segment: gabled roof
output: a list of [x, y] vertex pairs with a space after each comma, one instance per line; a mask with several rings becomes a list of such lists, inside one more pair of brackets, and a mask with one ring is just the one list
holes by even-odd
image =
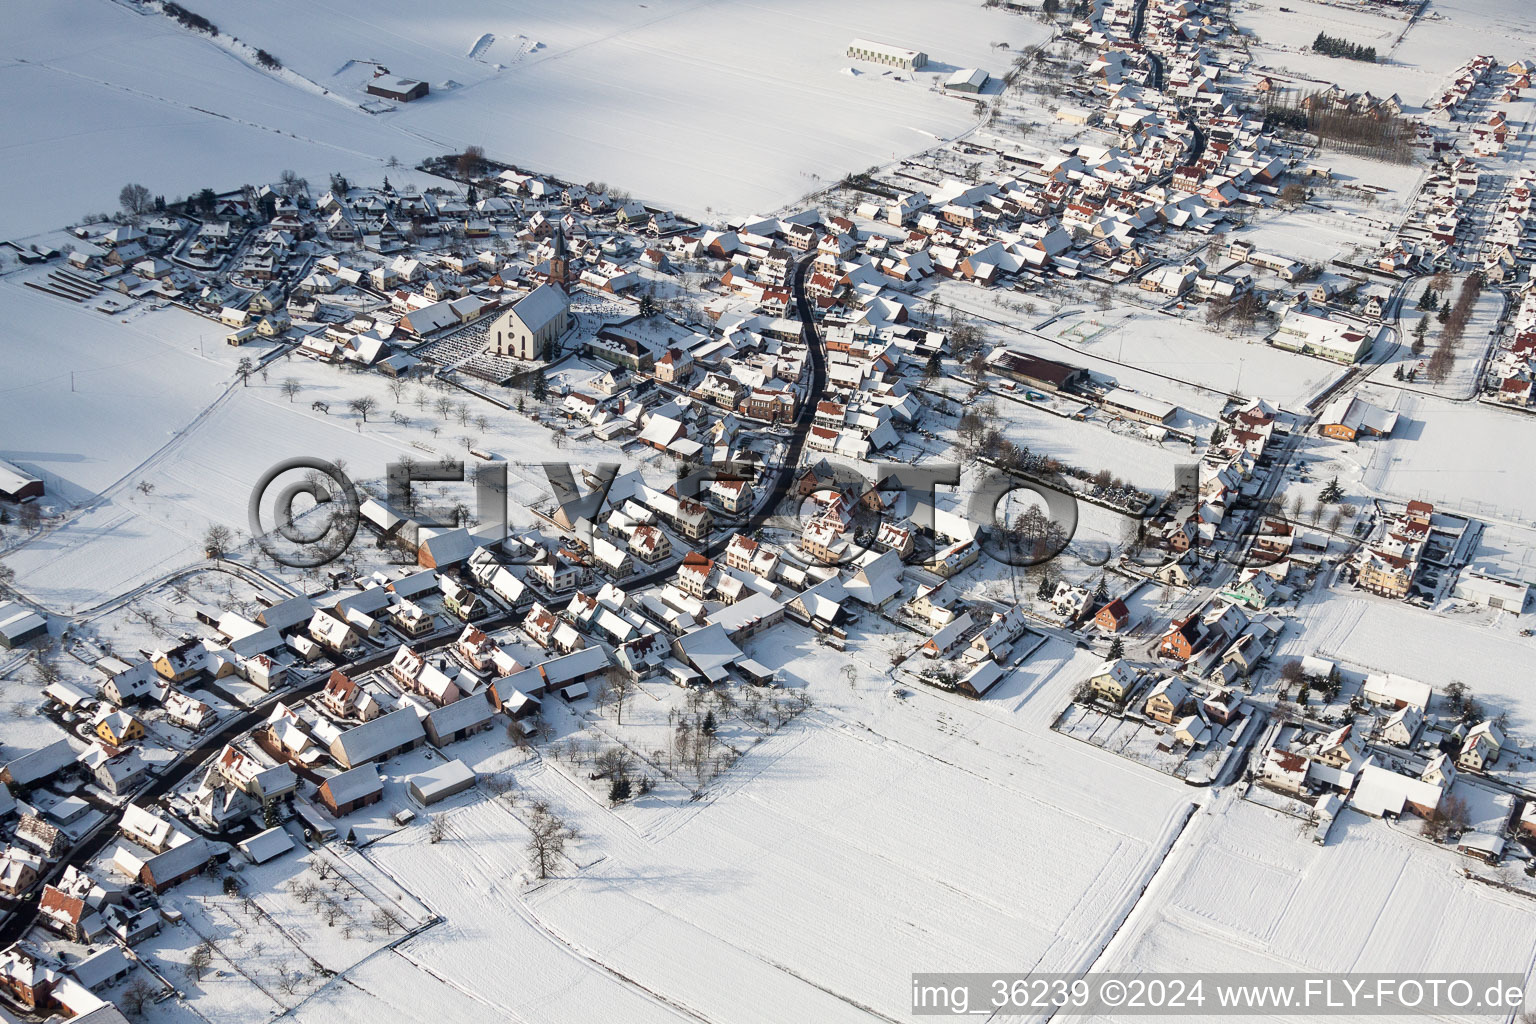
[[343, 732], [337, 739], [348, 763], [354, 765], [371, 760], [386, 752], [424, 738], [424, 730], [415, 712], [409, 708], [402, 708]]

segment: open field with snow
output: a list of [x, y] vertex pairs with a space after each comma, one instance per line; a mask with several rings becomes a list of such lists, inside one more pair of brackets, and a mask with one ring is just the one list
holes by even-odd
[[[554, 6], [481, 0], [426, 19], [417, 5], [391, 0], [360, 13], [345, 4], [207, 2], [191, 5], [225, 33], [220, 42], [187, 32], [167, 18], [111, 3], [70, 0], [17, 9], [0, 44], [0, 84], [15, 98], [0, 119], [10, 144], [0, 150], [0, 174], [29, 197], [0, 214], [0, 236], [33, 234], [116, 205], [117, 190], [130, 179], [172, 199], [206, 187], [227, 189], [293, 168], [321, 187], [331, 171], [376, 180], [392, 155], [410, 166], [426, 156], [482, 144], [491, 157], [582, 181], [601, 179], [644, 199], [700, 216], [708, 209], [746, 214], [777, 208], [844, 176], [965, 132], [977, 122], [970, 102], [931, 90], [932, 82], [963, 66], [1003, 71], [1009, 57], [989, 44], [1006, 40], [1014, 50], [1046, 38], [1042, 23], [955, 0], [885, 4], [866, 0], [829, 7], [804, 0], [777, 6], [673, 0], [621, 8], [594, 0]], [[850, 39], [900, 23], [899, 44], [928, 51], [932, 66], [914, 76], [844, 57]], [[431, 84], [431, 95], [396, 110], [372, 97], [377, 114], [363, 110], [374, 63]], [[270, 74], [225, 48], [229, 35], [274, 54], [287, 68]], [[390, 168], [392, 181], [427, 183], [404, 168]]]
[[1531, 522], [1536, 504], [1536, 481], [1524, 460], [1515, 455], [1536, 442], [1536, 417], [1477, 403], [1459, 403], [1403, 391], [1398, 407], [1400, 422], [1390, 438], [1370, 444], [1363, 482], [1373, 492], [1403, 500], [1422, 499], [1474, 515], [1482, 514]]
[[1260, 328], [1230, 337], [1201, 324], [1206, 307], [1193, 305], [1179, 317], [1132, 307], [1068, 314], [1041, 331], [1084, 352], [1218, 390], [1241, 394], [1259, 387], [1268, 400], [1286, 409], [1298, 409], [1341, 374], [1342, 368], [1326, 361], [1283, 351], [1264, 344]]
[[[1301, 835], [1301, 821], [1229, 796], [1197, 814], [1176, 859], [1171, 859], [1145, 897], [1138, 926], [1122, 933], [1097, 969], [1109, 971], [1206, 971], [1244, 973], [1307, 971], [1402, 972], [1502, 971], [1525, 975], [1536, 951], [1536, 902], [1461, 878], [1460, 858], [1444, 850], [1433, 850], [1410, 831], [1345, 810], [1323, 848]], [[1485, 1017], [1439, 1017], [1446, 1020], [1489, 1020]], [[1293, 1019], [1252, 1016], [1245, 1020]]]
[[[205, 37], [190, 34], [168, 19], [99, 0], [68, 0], [55, 4], [21, 5], [8, 12], [7, 31], [0, 45], [0, 82], [13, 100], [0, 115], [7, 144], [0, 148], [0, 174], [27, 198], [7, 204], [0, 216], [0, 237], [31, 234], [74, 222], [87, 212], [116, 210], [118, 189], [134, 180], [171, 200], [206, 187], [223, 190], [275, 178], [284, 168], [294, 168], [322, 189], [331, 171], [376, 180], [392, 153], [411, 164], [442, 147], [419, 137], [406, 136], [360, 110], [254, 68]], [[401, 183], [430, 180], [402, 169], [389, 172]]]
[[[1421, 113], [1424, 104], [1446, 81], [1452, 72], [1473, 55], [1490, 52], [1506, 62], [1528, 56], [1536, 49], [1536, 15], [1527, 6], [1495, 0], [1435, 0], [1410, 27], [1411, 4], [1398, 11], [1368, 3], [1326, 3], [1321, 0], [1246, 0], [1232, 8], [1233, 19], [1248, 37], [1258, 72], [1291, 72], [1279, 79], [1302, 94], [1334, 81], [1353, 93], [1368, 90], [1379, 97], [1399, 93], [1409, 115]], [[1310, 46], [1319, 31], [1377, 50], [1379, 63], [1371, 64], [1313, 53]]]

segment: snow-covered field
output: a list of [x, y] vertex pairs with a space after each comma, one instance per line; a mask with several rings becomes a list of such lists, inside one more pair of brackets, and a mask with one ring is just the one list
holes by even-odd
[[[1367, 2], [1323, 2], [1319, 0], [1247, 0], [1232, 7], [1233, 20], [1247, 32], [1257, 69], [1293, 72], [1297, 79], [1285, 83], [1303, 93], [1333, 82], [1353, 92], [1368, 90], [1379, 97], [1399, 93], [1408, 114], [1416, 114], [1456, 68], [1474, 55], [1489, 52], [1507, 60], [1521, 59], [1536, 49], [1536, 14], [1526, 5], [1498, 0], [1436, 0], [1410, 28], [1408, 15], [1415, 5], [1405, 5], [1400, 11]], [[1378, 64], [1329, 57], [1310, 50], [1318, 31], [1378, 50]]]
[[[0, 149], [0, 175], [28, 201], [6, 203], [0, 236], [32, 234], [115, 206], [120, 185], [133, 180], [166, 197], [272, 179], [289, 167], [322, 186], [331, 171], [376, 180], [390, 155], [410, 166], [424, 157], [482, 144], [491, 157], [582, 181], [602, 180], [644, 199], [700, 216], [710, 209], [744, 214], [777, 208], [844, 176], [966, 132], [977, 122], [970, 102], [933, 91], [932, 82], [963, 66], [1003, 71], [1011, 58], [993, 42], [1020, 48], [1047, 37], [1044, 24], [959, 0], [780, 4], [671, 0], [621, 7], [595, 0], [554, 5], [477, 0], [426, 17], [420, 5], [394, 0], [370, 4], [206, 0], [189, 6], [249, 46], [265, 48], [287, 66], [281, 76], [261, 70], [208, 37], [191, 34], [166, 18], [99, 0], [68, 0], [55, 4], [22, 5], [8, 17], [0, 81], [13, 99], [0, 119], [10, 144]], [[374, 63], [432, 86], [423, 100], [372, 115], [361, 108]], [[852, 37], [871, 36], [928, 52], [931, 66], [914, 76], [845, 57]], [[422, 177], [391, 167], [397, 185]]]
[[[826, 650], [798, 627], [783, 627], [750, 653], [815, 694], [819, 708], [754, 747], [698, 804], [638, 800], [610, 813], [565, 766], [546, 757], [511, 767], [523, 799], [512, 809], [495, 800], [470, 800], [444, 813], [449, 838], [432, 845], [420, 826], [402, 830], [361, 851], [447, 920], [400, 945], [389, 971], [365, 965], [296, 1012], [299, 1021], [360, 1020], [383, 1007], [419, 1006], [426, 993], [445, 1000], [443, 1019], [675, 1020], [687, 1017], [739, 1021], [906, 1019], [912, 970], [1079, 969], [1094, 960], [1183, 823], [1190, 789], [1047, 730], [1051, 718], [1094, 659], [1055, 641], [982, 703], [920, 689], [898, 701], [877, 667]], [[529, 892], [520, 807], [533, 798], [547, 798], [583, 831], [575, 862]], [[491, 964], [516, 964], [516, 994], [503, 986]], [[862, 683], [851, 690], [841, 682], [844, 663], [854, 663]]]
[[1445, 851], [1432, 851], [1413, 833], [1347, 810], [1336, 823], [1326, 846], [1317, 846], [1301, 835], [1301, 821], [1227, 795], [1196, 815], [1179, 850], [1149, 890], [1135, 926], [1124, 931], [1097, 968], [1109, 971], [1207, 971], [1245, 973], [1308, 971], [1400, 972], [1504, 971], [1525, 975], [1536, 949], [1536, 902], [1461, 878], [1459, 861]]
[[[17, 5], [7, 11], [6, 32], [0, 42], [0, 82], [11, 99], [0, 114], [6, 145], [0, 148], [0, 175], [25, 199], [7, 202], [0, 216], [0, 237], [31, 234], [76, 221], [86, 213], [116, 210], [120, 186], [132, 180], [171, 200], [207, 187], [223, 190], [272, 179], [284, 168], [294, 168], [322, 187], [331, 171], [376, 180], [392, 153], [410, 164], [440, 148], [421, 138], [404, 135], [365, 113], [253, 68], [204, 37], [191, 35], [163, 16], [137, 13], [127, 5], [93, 0], [63, 0], [59, 3]], [[400, 168], [397, 181], [428, 181]]]
[[1524, 451], [1536, 438], [1536, 417], [1473, 402], [1457, 402], [1404, 392], [1399, 403], [1399, 424], [1389, 439], [1369, 445], [1369, 462], [1363, 482], [1374, 492], [1396, 498], [1428, 500], [1460, 511], [1530, 522], [1536, 505], [1536, 487], [1527, 465], [1515, 453]]
[[1245, 335], [1228, 336], [1201, 325], [1206, 306], [1195, 306], [1181, 317], [1129, 307], [1080, 312], [1060, 318], [1042, 331], [1087, 353], [1214, 389], [1241, 395], [1259, 389], [1274, 405], [1297, 410], [1343, 372], [1340, 367], [1329, 362], [1280, 350], [1263, 343], [1263, 331], [1256, 327]]

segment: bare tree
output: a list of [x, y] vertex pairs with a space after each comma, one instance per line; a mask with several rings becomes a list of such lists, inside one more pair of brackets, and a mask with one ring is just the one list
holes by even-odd
[[40, 686], [49, 686], [61, 680], [62, 676], [61, 670], [50, 659], [40, 652], [34, 652], [32, 660], [33, 672]]
[[298, 380], [290, 377], [284, 380], [280, 386], [280, 392], [292, 402], [302, 390], [302, 386]]
[[233, 535], [230, 529], [222, 524], [215, 523], [210, 525], [203, 536], [203, 542], [206, 555], [210, 558], [222, 558], [233, 541]]
[[119, 199], [122, 210], [131, 217], [137, 218], [149, 212], [153, 207], [153, 199], [148, 189], [140, 184], [128, 183], [120, 190]]
[[634, 756], [624, 747], [615, 745], [606, 748], [594, 758], [595, 778], [627, 778], [633, 773], [635, 761]]
[[638, 688], [638, 683], [628, 670], [614, 664], [607, 669], [604, 687], [600, 694], [601, 706], [610, 707], [614, 710], [617, 723], [622, 725], [623, 712], [630, 699]]
[[136, 978], [124, 989], [119, 998], [119, 1002], [123, 1010], [129, 1015], [138, 1016], [143, 1013], [146, 1004], [155, 994], [155, 988], [142, 978]]
[[319, 905], [319, 912], [329, 928], [333, 926], [345, 915], [345, 911], [340, 904], [328, 897]]
[[287, 994], [293, 994], [299, 987], [302, 980], [302, 972], [292, 971], [287, 960], [283, 960], [276, 965], [277, 979], [278, 986]]
[[470, 179], [478, 177], [484, 173], [485, 163], [485, 152], [482, 146], [476, 145], [470, 145], [458, 156], [455, 162], [455, 168], [460, 177]]
[[379, 907], [372, 917], [372, 924], [389, 936], [396, 930], [402, 927], [401, 921], [396, 913], [388, 908]]
[[387, 384], [387, 388], [397, 406], [402, 398], [406, 390], [406, 381], [397, 378], [392, 380]]
[[377, 408], [377, 401], [371, 396], [364, 395], [351, 400], [348, 404], [349, 409], [358, 414], [365, 424], [368, 420], [368, 415]]
[[446, 835], [446, 826], [442, 819], [441, 815], [433, 815], [429, 820], [428, 835], [429, 843], [435, 844], [440, 842]]
[[215, 950], [213, 944], [205, 939], [190, 951], [186, 968], [186, 974], [194, 980], [201, 980], [211, 964]]
[[541, 879], [549, 877], [549, 871], [554, 862], [564, 854], [566, 844], [578, 838], [578, 833], [544, 802], [540, 801], [533, 805], [529, 821], [530, 837], [527, 848], [536, 865]]

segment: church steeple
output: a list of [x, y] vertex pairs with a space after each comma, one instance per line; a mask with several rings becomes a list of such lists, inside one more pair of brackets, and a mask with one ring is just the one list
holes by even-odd
[[549, 261], [549, 279], [551, 283], [559, 284], [563, 288], [568, 284], [568, 253], [562, 224], [557, 223], [552, 244], [552, 254]]

